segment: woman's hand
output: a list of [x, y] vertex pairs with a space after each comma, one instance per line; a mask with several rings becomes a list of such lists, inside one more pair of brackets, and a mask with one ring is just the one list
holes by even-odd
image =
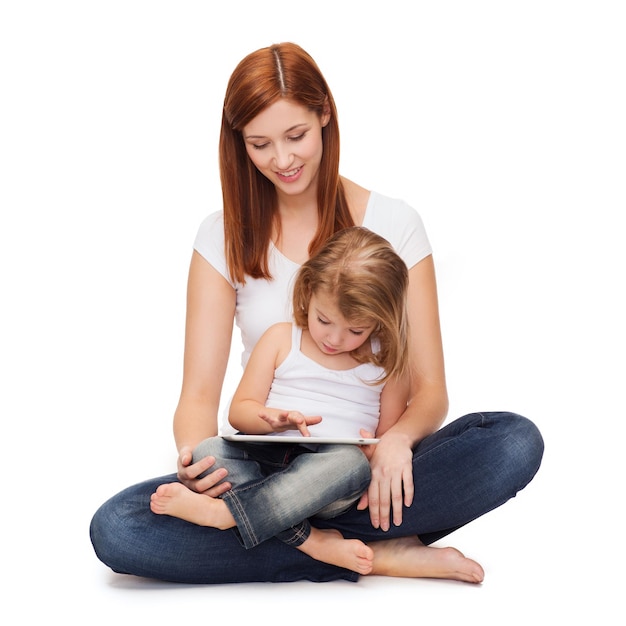
[[378, 444], [365, 447], [371, 450], [365, 451], [370, 461], [372, 476], [369, 488], [360, 499], [357, 507], [360, 511], [369, 507], [371, 523], [376, 528], [380, 528], [385, 531], [390, 528], [390, 519], [398, 527], [402, 521], [402, 508], [412, 503], [414, 492], [412, 465], [413, 454], [405, 436], [390, 431], [383, 436]]
[[273, 432], [280, 432], [297, 429], [303, 436], [310, 437], [310, 432], [307, 427], [322, 422], [322, 416], [310, 416], [308, 417], [297, 411], [289, 411], [270, 409], [265, 409], [259, 413], [259, 417], [265, 421], [272, 429]]
[[227, 470], [223, 468], [219, 468], [215, 469], [202, 478], [197, 478], [202, 474], [215, 465], [215, 458], [211, 456], [204, 457], [195, 463], [192, 463], [192, 449], [187, 446], [183, 446], [180, 451], [178, 459], [178, 480], [191, 490], [200, 493], [208, 495], [212, 497], [217, 497], [229, 490], [232, 486], [228, 481], [221, 482], [227, 475]]
[[[376, 444], [366, 444], [359, 446], [362, 451], [368, 460], [371, 462], [371, 460], [375, 451]], [[360, 436], [365, 439], [370, 439], [376, 437], [376, 435], [365, 429], [360, 429]], [[365, 506], [361, 508], [367, 508]]]

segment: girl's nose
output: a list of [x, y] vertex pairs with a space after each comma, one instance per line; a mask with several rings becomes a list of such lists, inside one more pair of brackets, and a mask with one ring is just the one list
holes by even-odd
[[341, 332], [337, 331], [328, 333], [327, 342], [330, 346], [335, 347], [339, 346], [341, 343]]

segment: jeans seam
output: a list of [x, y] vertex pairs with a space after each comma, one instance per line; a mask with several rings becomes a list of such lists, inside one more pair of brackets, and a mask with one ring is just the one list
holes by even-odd
[[236, 495], [231, 492], [226, 492], [222, 497], [222, 498], [234, 517], [236, 522], [236, 527], [239, 532], [245, 548], [247, 549], [258, 545], [258, 539], [248, 518]]

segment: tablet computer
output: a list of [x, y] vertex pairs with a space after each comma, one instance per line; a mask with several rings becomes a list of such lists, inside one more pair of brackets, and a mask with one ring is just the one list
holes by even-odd
[[270, 434], [258, 434], [254, 435], [248, 434], [233, 434], [229, 435], [221, 435], [225, 440], [236, 442], [281, 443], [316, 444], [343, 444], [366, 445], [375, 444], [379, 442], [379, 438], [347, 437], [328, 437], [330, 436], [318, 437], [315, 436], [307, 437], [301, 435], [289, 436], [278, 436]]

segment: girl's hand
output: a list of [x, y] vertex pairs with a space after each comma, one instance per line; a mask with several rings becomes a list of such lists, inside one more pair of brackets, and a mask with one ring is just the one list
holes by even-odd
[[263, 419], [272, 429], [273, 432], [280, 432], [297, 429], [303, 436], [309, 437], [310, 433], [307, 426], [320, 423], [322, 420], [322, 416], [311, 416], [307, 417], [297, 411], [288, 411], [265, 409], [259, 413], [259, 417]]
[[402, 523], [402, 506], [410, 506], [413, 500], [414, 488], [412, 469], [412, 450], [403, 436], [388, 432], [383, 436], [378, 444], [369, 446], [373, 451], [368, 457], [370, 461], [372, 476], [369, 488], [363, 495], [357, 506], [360, 511], [369, 507], [371, 523], [376, 528], [380, 528], [385, 531], [390, 528], [390, 518], [397, 527]]
[[211, 496], [212, 497], [217, 497], [230, 489], [232, 485], [228, 482], [221, 482], [227, 475], [227, 470], [223, 468], [219, 468], [215, 469], [202, 478], [197, 478], [202, 474], [215, 465], [215, 458], [210, 456], [201, 459], [195, 463], [192, 463], [192, 449], [187, 446], [183, 446], [180, 451], [178, 459], [178, 478], [180, 482], [193, 491]]

